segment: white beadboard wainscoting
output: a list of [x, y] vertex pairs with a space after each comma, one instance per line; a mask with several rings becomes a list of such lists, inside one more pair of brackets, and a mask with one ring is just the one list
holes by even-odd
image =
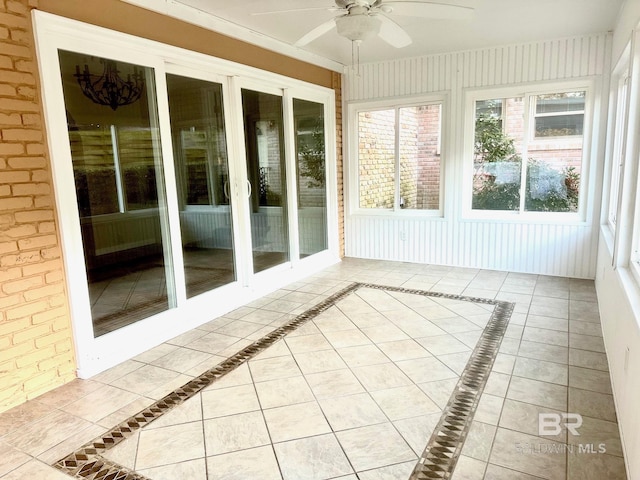
[[[601, 34], [405, 59], [345, 68], [344, 97], [346, 117], [345, 156], [345, 255], [353, 257], [407, 261], [583, 278], [594, 278], [597, 253], [600, 204], [611, 57], [611, 34]], [[584, 81], [592, 84], [593, 108], [590, 142], [585, 142], [586, 157], [581, 184], [584, 194], [579, 218], [547, 219], [528, 215], [490, 218], [485, 211], [479, 219], [464, 206], [465, 188], [470, 188], [465, 180], [465, 145], [464, 128], [471, 112], [466, 97], [471, 90], [522, 87], [523, 91], [531, 91], [543, 85], [559, 85], [566, 81]], [[357, 155], [357, 137], [349, 112], [360, 104], [373, 104], [377, 101], [407, 103], [430, 94], [444, 95], [442, 150], [442, 164], [444, 191], [441, 217], [409, 215], [404, 212], [368, 212], [358, 208]]]
[[548, 275], [582, 278], [592, 278], [595, 274], [595, 258], [598, 242], [591, 225], [535, 224], [463, 220], [458, 222], [428, 219], [404, 219], [355, 215], [348, 222], [346, 234], [346, 250], [348, 256], [433, 264], [460, 266], [508, 271], [542, 273]]

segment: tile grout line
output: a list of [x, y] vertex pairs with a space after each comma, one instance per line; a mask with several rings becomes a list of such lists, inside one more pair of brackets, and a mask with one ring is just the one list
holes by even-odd
[[[193, 379], [118, 425], [109, 431], [53, 464], [54, 467], [76, 478], [92, 480], [106, 478], [116, 478], [120, 480], [150, 480], [142, 475], [104, 458], [100, 455], [130, 437], [137, 431], [192, 397], [228, 373], [260, 353], [273, 344], [332, 306], [344, 297], [361, 288], [367, 288], [413, 294], [432, 297], [459, 300], [496, 306], [479, 342], [484, 338], [487, 331], [494, 329], [496, 311], [501, 308], [508, 310], [509, 314], [506, 319], [501, 335], [503, 334], [514, 304], [491, 299], [366, 283], [354, 282], [318, 303], [285, 324], [259, 339], [204, 373]], [[475, 357], [488, 355], [477, 343], [463, 374], [469, 370]], [[502, 335], [500, 336], [491, 361], [492, 366]], [[483, 378], [482, 389], [487, 379], [488, 373]], [[458, 456], [462, 446], [462, 442], [457, 448]], [[473, 366], [472, 372], [476, 373], [477, 367]], [[451, 473], [455, 465], [455, 460], [451, 467]], [[458, 384], [462, 383], [462, 377]]]

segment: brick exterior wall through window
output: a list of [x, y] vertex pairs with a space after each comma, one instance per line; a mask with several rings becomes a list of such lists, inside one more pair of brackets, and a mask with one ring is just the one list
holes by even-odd
[[[560, 170], [569, 166], [575, 167], [577, 172], [580, 172], [582, 161], [582, 136], [577, 137], [551, 137], [529, 138], [527, 157], [532, 159], [541, 160], [553, 168]], [[522, 142], [525, 135], [524, 128], [524, 102], [522, 97], [506, 99], [506, 107], [505, 118], [507, 135], [514, 139], [517, 151], [522, 151]]]
[[[400, 108], [398, 129], [399, 145], [400, 207], [407, 209], [438, 209], [440, 205], [440, 126], [441, 104]], [[396, 109], [360, 112], [358, 116], [359, 148], [359, 208], [380, 208], [389, 209], [394, 208], [396, 164], [395, 152], [396, 132]]]

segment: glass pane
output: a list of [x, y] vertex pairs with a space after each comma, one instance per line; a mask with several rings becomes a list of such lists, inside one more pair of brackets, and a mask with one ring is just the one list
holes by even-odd
[[585, 103], [585, 91], [579, 91], [577, 92], [570, 92], [550, 94], [538, 95], [536, 98], [536, 114], [563, 112], [579, 112], [584, 111]]
[[484, 210], [519, 210], [520, 202], [521, 168], [522, 159], [520, 153], [522, 149], [524, 126], [524, 103], [521, 97], [501, 100], [497, 99], [488, 101], [501, 105], [502, 117], [496, 116], [492, 111], [480, 108], [476, 105], [474, 157], [473, 189], [472, 208]]
[[231, 209], [229, 204], [228, 163], [222, 96], [222, 88], [220, 84], [173, 75], [167, 75], [167, 81], [175, 167], [180, 205], [180, 220], [187, 298], [192, 297], [236, 280], [234, 258]]
[[83, 245], [89, 288], [94, 335], [99, 336], [168, 309], [173, 303], [173, 284], [167, 239], [162, 169], [152, 69], [107, 59], [60, 51], [59, 55]]
[[359, 166], [359, 204], [361, 208], [377, 208], [390, 209], [394, 207], [395, 189], [395, 109], [378, 111], [360, 112], [358, 116], [358, 128], [359, 152], [358, 156]]
[[536, 101], [535, 137], [547, 137], [580, 136], [583, 134], [583, 124], [586, 92], [582, 91], [568, 92], [538, 95]]
[[[525, 210], [530, 211], [559, 212], [576, 212], [578, 208], [580, 181], [580, 170], [581, 150], [580, 157], [572, 160], [568, 157], [552, 159], [540, 160], [533, 158], [529, 158], [527, 169], [527, 188], [525, 200]], [[562, 156], [562, 151], [557, 153]]]
[[583, 114], [572, 114], [570, 115], [559, 115], [540, 117], [535, 118], [535, 137], [551, 137], [574, 136], [583, 135]]
[[282, 97], [243, 89], [242, 94], [247, 161], [248, 189], [250, 193], [251, 215], [250, 213], [254, 272], [262, 271], [285, 262], [289, 260], [289, 245], [287, 211], [284, 146], [283, 135], [283, 112]]
[[[119, 190], [120, 178], [114, 159], [114, 143], [111, 129], [97, 124], [77, 125], [73, 119], [69, 117], [69, 111], [67, 107], [67, 114], [71, 152], [74, 168], [74, 176], [79, 213], [81, 218], [116, 213], [120, 212], [121, 199]], [[93, 150], [93, 154], [89, 155], [89, 149]]]
[[[567, 115], [552, 115], [536, 118], [536, 137], [529, 142], [525, 204], [525, 210], [530, 211], [559, 212], [577, 212], [578, 206], [583, 149], [583, 113]], [[548, 112], [560, 112], [584, 109], [585, 99], [585, 92], [576, 92], [542, 95], [538, 96], [536, 101], [538, 110], [542, 109]], [[557, 137], [550, 141], [549, 136]]]
[[326, 178], [324, 118], [324, 105], [318, 103], [297, 99], [293, 99], [293, 110], [296, 132], [296, 146], [298, 201], [299, 245], [301, 258], [324, 250], [328, 249]]
[[407, 209], [440, 209], [440, 141], [441, 105], [425, 105], [420, 106], [400, 108], [399, 116], [400, 154], [400, 207]]
[[114, 143], [117, 142], [122, 180], [125, 196], [125, 211], [141, 210], [158, 207], [158, 198], [157, 185], [154, 161], [152, 153], [147, 147], [153, 142], [151, 129], [142, 127], [127, 127], [117, 129], [117, 135], [114, 139]]
[[498, 118], [502, 118], [502, 99], [493, 99], [489, 100], [484, 100], [476, 101], [476, 116], [483, 115]]

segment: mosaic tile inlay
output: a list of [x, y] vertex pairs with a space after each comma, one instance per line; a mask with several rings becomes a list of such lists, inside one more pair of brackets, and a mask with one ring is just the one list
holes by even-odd
[[55, 463], [54, 467], [76, 478], [92, 480], [149, 480], [142, 475], [106, 459], [102, 455], [172, 409], [178, 406], [301, 326], [358, 289], [365, 288], [492, 305], [494, 309], [489, 321], [482, 334], [424, 451], [412, 474], [410, 479], [448, 479], [453, 472], [481, 395], [492, 367], [513, 309], [513, 304], [495, 300], [363, 283], [353, 283], [230, 357], [92, 441]]
[[411, 480], [448, 479], [452, 474], [461, 451], [472, 420], [493, 365], [513, 309], [513, 304], [505, 302], [497, 302], [492, 317], [480, 338], [456, 386], [439, 422], [410, 478]]

